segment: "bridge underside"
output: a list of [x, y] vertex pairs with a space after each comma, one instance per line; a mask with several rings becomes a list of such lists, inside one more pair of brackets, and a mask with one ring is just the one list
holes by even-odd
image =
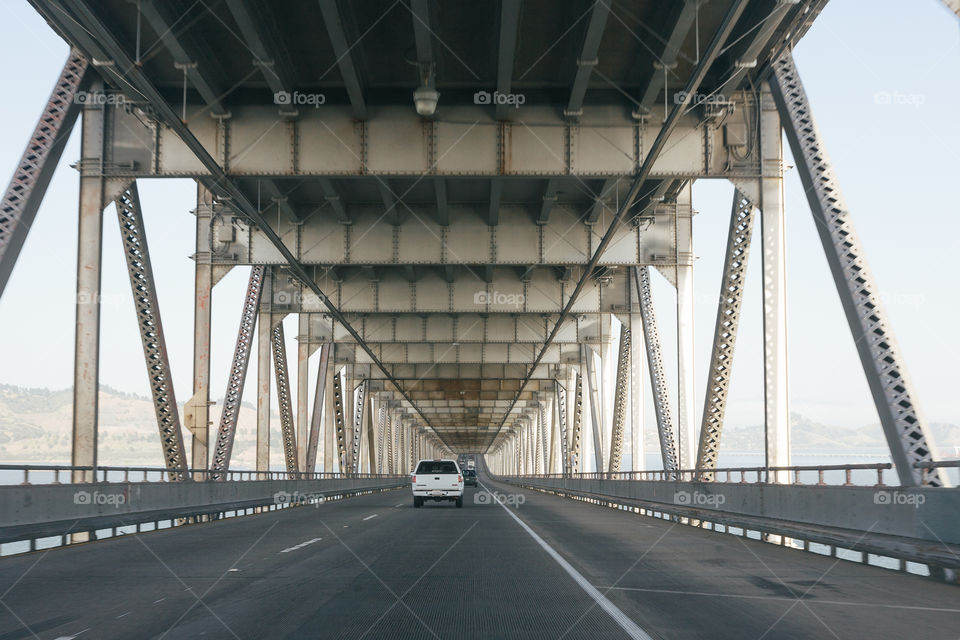
[[[666, 468], [715, 468], [753, 221], [761, 217], [767, 464], [789, 465], [782, 128], [796, 132], [809, 120], [788, 52], [821, 10], [823, 1], [719, 0], [708, 2], [520, 2], [457, 4], [429, 2], [304, 2], [282, 10], [265, 0], [231, 0], [221, 3], [30, 0], [72, 47], [81, 76], [63, 113], [83, 120], [73, 464], [95, 465], [101, 210], [118, 202], [167, 467], [228, 470], [246, 366], [256, 350], [258, 375], [258, 470], [269, 466], [270, 378], [276, 376], [287, 470], [406, 470], [417, 456], [486, 451], [518, 471], [614, 470], [643, 464], [641, 399], [648, 386], [654, 398], [662, 457]], [[175, 405], [135, 180], [185, 176], [197, 180], [194, 384], [182, 421], [193, 438], [188, 462]], [[737, 185], [705, 407], [696, 407], [693, 362], [693, 183], [699, 178], [724, 178]], [[943, 481], [927, 464], [935, 456], [888, 332], [871, 345], [858, 346], [902, 481], [909, 484]], [[209, 405], [210, 291], [229, 270], [242, 265], [252, 270], [220, 422]], [[876, 295], [851, 268], [861, 260], [856, 244], [839, 256], [833, 274], [855, 335], [885, 330]], [[661, 347], [650, 277], [663, 277], [676, 290], [677, 350]], [[846, 219], [816, 205], [817, 192], [810, 196], [814, 213], [837, 217], [844, 235], [823, 236], [828, 257], [852, 236]], [[297, 314], [296, 375], [288, 371], [282, 319]], [[798, 135], [794, 155], [803, 152], [813, 185], [829, 164]], [[667, 381], [662, 364], [668, 356], [678, 360], [679, 379]], [[319, 366], [318, 385], [309, 389], [310, 370]]]

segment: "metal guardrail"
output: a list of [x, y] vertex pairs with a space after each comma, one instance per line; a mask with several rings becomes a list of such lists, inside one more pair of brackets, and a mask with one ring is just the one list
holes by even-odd
[[[213, 472], [209, 469], [152, 467], [88, 466], [58, 465], [22, 465], [0, 464], [0, 471], [23, 471], [22, 485], [35, 484], [30, 481], [30, 472], [53, 471], [53, 480], [41, 484], [62, 484], [61, 473], [67, 473], [66, 484], [85, 484], [119, 482], [181, 482], [172, 478], [178, 474], [189, 473], [190, 477], [186, 482], [256, 481], [273, 480], [304, 480], [406, 478], [403, 474], [383, 474], [328, 472], [305, 472], [234, 470], [218, 472], [226, 477], [219, 480], [210, 477]], [[83, 476], [79, 481], [71, 477], [72, 472], [83, 472]], [[110, 477], [110, 473], [123, 475], [120, 479]], [[142, 478], [134, 478], [131, 474], [141, 474]]]
[[[865, 464], [807, 465], [776, 467], [736, 467], [707, 470], [688, 469], [680, 470], [656, 470], [621, 472], [585, 472], [566, 474], [529, 474], [517, 477], [556, 479], [570, 478], [575, 479], [659, 481], [683, 481], [694, 482], [703, 481], [703, 474], [723, 474], [723, 479], [709, 482], [714, 483], [749, 483], [748, 474], [755, 474], [754, 483], [771, 483], [772, 474], [786, 472], [792, 475], [792, 481], [784, 484], [802, 485], [809, 484], [801, 481], [800, 474], [806, 472], [814, 472], [818, 473], [817, 485], [833, 484], [825, 482], [825, 473], [835, 471], [845, 472], [843, 486], [856, 486], [852, 476], [855, 471], [875, 471], [877, 475], [876, 486], [885, 486], [883, 472], [893, 468], [892, 463], [863, 463]], [[954, 466], [949, 463], [924, 463], [930, 465]]]

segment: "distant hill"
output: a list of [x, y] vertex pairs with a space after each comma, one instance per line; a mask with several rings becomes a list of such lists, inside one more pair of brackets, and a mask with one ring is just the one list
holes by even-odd
[[[23, 462], [47, 462], [68, 464], [70, 459], [72, 412], [72, 391], [29, 388], [0, 384], [0, 463]], [[100, 394], [99, 457], [103, 465], [159, 466], [161, 462], [159, 440], [151, 398], [122, 392], [101, 384]], [[794, 452], [838, 452], [874, 453], [886, 451], [886, 444], [879, 424], [850, 428], [820, 424], [798, 414], [792, 414], [792, 448]], [[256, 408], [250, 403], [243, 403], [239, 417], [233, 461], [235, 467], [254, 468]], [[763, 430], [761, 425], [729, 425], [724, 430], [722, 452], [761, 452], [763, 448]], [[960, 446], [960, 425], [933, 423], [930, 428], [943, 455], [957, 455], [956, 448]], [[271, 437], [271, 463], [282, 467], [282, 444], [279, 431], [279, 416], [274, 413]], [[646, 433], [647, 451], [655, 451], [658, 446], [655, 425], [649, 424]], [[222, 406], [222, 399], [210, 409], [215, 428]], [[185, 433], [189, 459], [190, 436]]]
[[[72, 390], [49, 390], [0, 384], [0, 463], [23, 462], [43, 462], [69, 464], [71, 446]], [[161, 466], [162, 460], [155, 415], [151, 398], [122, 392], [101, 384], [99, 396], [99, 458], [102, 465]], [[256, 412], [253, 404], [246, 402], [241, 405], [235, 442], [233, 462], [236, 467], [253, 468], [255, 463]], [[277, 427], [271, 435], [271, 461], [282, 465], [282, 443], [279, 431], [279, 416], [273, 415]], [[222, 406], [222, 398], [211, 410], [212, 429], [216, 428]], [[190, 436], [185, 431], [185, 440], [189, 460]], [[182, 417], [183, 403], [178, 406]]]

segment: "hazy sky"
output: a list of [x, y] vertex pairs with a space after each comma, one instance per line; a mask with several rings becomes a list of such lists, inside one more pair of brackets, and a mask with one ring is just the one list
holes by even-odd
[[[960, 314], [955, 280], [960, 269], [957, 195], [960, 160], [960, 31], [956, 17], [935, 0], [833, 0], [795, 51], [795, 57], [895, 329], [926, 414], [933, 421], [960, 422], [957, 395], [960, 352], [954, 321]], [[70, 166], [79, 156], [79, 126], [69, 143], [0, 305], [0, 383], [64, 389], [72, 384], [78, 175]], [[791, 410], [830, 424], [859, 427], [877, 419], [795, 169], [786, 180]], [[193, 239], [195, 186], [188, 180], [156, 180], [139, 182], [178, 400], [185, 401], [191, 394]], [[23, 0], [0, 2], [0, 73], [6, 90], [0, 104], [0, 178], [8, 179], [67, 55], [67, 47]], [[101, 381], [120, 390], [149, 394], [115, 214], [111, 207], [105, 214]], [[729, 183], [701, 181], [694, 187], [697, 309], [696, 328], [698, 407], [702, 403], [732, 191]], [[727, 424], [762, 423], [762, 360], [759, 252], [752, 256]], [[214, 399], [223, 395], [248, 269], [240, 267], [215, 288], [212, 371]], [[672, 289], [657, 276], [658, 310], [666, 344], [674, 346]], [[286, 326], [290, 350], [295, 348], [296, 322], [291, 316]], [[879, 91], [894, 96], [889, 105], [876, 98]], [[246, 385], [245, 400], [254, 400], [253, 381]]]

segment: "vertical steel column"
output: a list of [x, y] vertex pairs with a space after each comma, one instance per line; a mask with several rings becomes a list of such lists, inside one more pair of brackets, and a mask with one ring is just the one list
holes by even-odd
[[570, 463], [569, 466], [572, 473], [582, 472], [581, 459], [582, 412], [583, 408], [583, 379], [582, 370], [574, 372], [576, 378], [573, 402], [574, 403], [573, 418], [571, 433]]
[[601, 409], [596, 368], [593, 353], [587, 346], [582, 346], [585, 363], [590, 406], [590, 413], [593, 435], [595, 470], [600, 473], [604, 470], [603, 461], [603, 448], [600, 417]]
[[[630, 414], [632, 471], [638, 471], [645, 470], [646, 466], [645, 460], [644, 425], [643, 380], [644, 354], [643, 340], [639, 338], [643, 335], [642, 319], [638, 313], [630, 313], [628, 322], [631, 335], [630, 370], [630, 389], [629, 398]], [[635, 298], [636, 287], [630, 287], [631, 298]], [[635, 274], [631, 271], [628, 279], [635, 279]]]
[[[320, 439], [320, 434], [323, 429], [323, 421], [324, 405], [326, 398], [325, 394], [329, 379], [328, 371], [329, 367], [330, 344], [323, 344], [321, 348], [320, 359], [315, 390], [315, 394], [306, 454], [306, 465], [304, 469], [307, 473], [315, 473]], [[324, 471], [329, 473], [330, 469], [326, 461], [328, 446], [325, 438], [324, 445]]]
[[[765, 435], [766, 464], [769, 468], [790, 466], [790, 423], [788, 373], [787, 302], [782, 134], [780, 119], [767, 83], [763, 83], [760, 95], [760, 146], [761, 168], [760, 191], [761, 195], [760, 210], [763, 284]], [[790, 482], [789, 471], [780, 471], [769, 476], [770, 480], [780, 483]]]
[[284, 329], [281, 320], [272, 331], [272, 344], [274, 360], [275, 376], [281, 424], [281, 432], [284, 450], [284, 455], [287, 472], [294, 477], [300, 471], [297, 441], [297, 436], [294, 426], [286, 353]]
[[360, 464], [361, 444], [363, 421], [366, 406], [365, 395], [367, 381], [363, 379], [358, 386], [354, 394], [356, 406], [353, 415], [353, 424], [352, 441], [350, 457], [351, 465], [351, 471], [356, 474], [359, 470]]
[[0, 205], [0, 293], [1, 297], [56, 167], [81, 109], [81, 101], [75, 100], [87, 74], [88, 62], [79, 51], [74, 49], [70, 53], [11, 180]]
[[655, 411], [657, 420], [663, 467], [667, 470], [677, 470], [678, 464], [668, 383], [663, 367], [660, 335], [656, 319], [650, 283], [648, 267], [635, 267], [635, 280], [644, 328], [644, 336]]
[[256, 434], [256, 470], [262, 472], [269, 471], [270, 450], [271, 386], [272, 317], [270, 311], [261, 311], [259, 315], [257, 355], [257, 411]]
[[678, 366], [678, 440], [679, 466], [684, 469], [692, 468], [695, 464], [696, 444], [695, 396], [694, 305], [694, 264], [692, 222], [692, 210], [690, 198], [690, 187], [689, 183], [679, 192], [676, 206], [677, 252], [677, 324]]
[[[102, 244], [103, 208], [112, 200], [125, 190], [130, 181], [126, 179], [121, 183], [103, 178], [103, 165], [108, 152], [104, 135], [111, 106], [86, 104], [83, 113], [80, 168], [81, 172], [79, 200], [74, 375], [72, 442], [71, 464], [75, 466], [97, 466], [100, 312], [100, 292], [102, 261]], [[92, 481], [93, 472], [72, 472], [73, 482]], [[102, 91], [102, 84], [96, 89]]]
[[225, 473], [229, 468], [244, 384], [247, 371], [262, 289], [265, 269], [263, 266], [253, 266], [251, 271], [243, 307], [240, 325], [226, 390], [211, 467], [213, 479], [225, 479]]
[[708, 471], [716, 468], [721, 440], [726, 403], [731, 377], [734, 352], [738, 329], [754, 221], [754, 206], [738, 188], [734, 194], [714, 335], [697, 457], [698, 478], [705, 481], [712, 481], [715, 475]]
[[189, 479], [188, 467], [164, 334], [155, 283], [137, 187], [135, 181], [115, 202], [137, 319], [161, 442], [165, 466], [171, 470], [178, 470], [170, 474], [171, 481]]
[[875, 403], [901, 484], [905, 486], [924, 485], [945, 486], [948, 478], [939, 470], [924, 470], [913, 467], [915, 463], [934, 461], [938, 457], [926, 422], [916, 402], [916, 396], [865, 257], [852, 221], [790, 52], [786, 52], [773, 63], [773, 81], [771, 86], [825, 252]]
[[548, 443], [548, 434], [549, 424], [547, 419], [546, 406], [546, 401], [541, 399], [538, 404], [538, 414], [539, 414], [541, 446], [543, 454], [542, 469], [543, 474], [549, 473], [551, 453]]
[[566, 477], [569, 473], [570, 468], [569, 453], [569, 447], [567, 423], [567, 405], [566, 390], [559, 380], [555, 380], [555, 404], [557, 412], [557, 431], [560, 439], [561, 457], [560, 471]]
[[297, 398], [296, 421], [296, 448], [299, 468], [313, 472], [313, 467], [308, 468], [307, 462], [311, 424], [309, 409], [309, 359], [315, 348], [311, 339], [310, 314], [300, 312], [298, 316], [297, 355]]
[[615, 392], [613, 422], [612, 426], [608, 472], [619, 472], [621, 468], [624, 433], [624, 423], [626, 419], [627, 407], [627, 397], [630, 384], [631, 331], [624, 323], [620, 331]]
[[377, 411], [377, 403], [374, 394], [368, 393], [367, 406], [365, 410], [365, 428], [367, 440], [367, 464], [369, 473], [377, 473], [377, 467], [380, 461], [377, 450], [378, 434], [379, 429], [375, 433], [374, 422], [374, 416]]
[[213, 196], [198, 180], [197, 185], [197, 196], [195, 242], [195, 269], [192, 397], [188, 400], [184, 408], [184, 425], [192, 433], [191, 456], [191, 466], [195, 469], [205, 469], [209, 466], [210, 396], [210, 364], [212, 301], [212, 290], [215, 285], [214, 268], [210, 261], [212, 257], [209, 250], [210, 219], [213, 213]]

